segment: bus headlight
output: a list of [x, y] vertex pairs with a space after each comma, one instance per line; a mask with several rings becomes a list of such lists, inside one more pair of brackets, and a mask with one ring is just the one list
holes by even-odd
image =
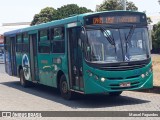
[[145, 74], [142, 74], [141, 77], [144, 78], [145, 78]]
[[147, 72], [141, 75], [142, 78], [148, 77], [151, 72], [152, 74], [152, 69], [149, 69]]
[[101, 82], [104, 82], [106, 79], [102, 77], [101, 80]]

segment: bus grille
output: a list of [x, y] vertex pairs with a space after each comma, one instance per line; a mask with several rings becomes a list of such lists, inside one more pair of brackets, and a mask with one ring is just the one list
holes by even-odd
[[121, 71], [132, 70], [144, 67], [147, 65], [145, 64], [142, 64], [140, 65], [125, 66], [121, 66], [109, 67], [101, 67], [100, 69], [104, 70], [113, 71]]
[[120, 77], [116, 77], [112, 78], [111, 77], [107, 77], [108, 80], [118, 80], [131, 79], [140, 77], [140, 75], [135, 75], [137, 76], [131, 76], [124, 78]]

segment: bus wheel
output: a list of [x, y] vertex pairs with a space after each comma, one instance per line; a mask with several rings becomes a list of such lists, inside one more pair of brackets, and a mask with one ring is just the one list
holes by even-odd
[[112, 96], [121, 96], [119, 95], [123, 92], [121, 91], [117, 92], [110, 92], [109, 95]]
[[26, 87], [28, 87], [28, 81], [25, 79], [23, 70], [21, 68], [20, 73], [20, 82], [21, 86]]
[[68, 100], [72, 99], [73, 95], [71, 91], [69, 90], [67, 82], [65, 75], [62, 75], [60, 79], [60, 84], [59, 88], [60, 86], [60, 91], [61, 95], [63, 98]]

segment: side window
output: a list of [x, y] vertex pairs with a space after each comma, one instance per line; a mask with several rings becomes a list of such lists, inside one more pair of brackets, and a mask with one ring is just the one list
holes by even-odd
[[50, 45], [49, 34], [49, 30], [47, 29], [43, 29], [39, 31], [39, 38], [38, 49], [39, 53], [50, 53]]
[[16, 38], [16, 52], [21, 52], [22, 50], [22, 35], [20, 34], [18, 34]]
[[50, 39], [49, 38], [48, 35], [49, 37], [48, 32], [50, 30], [47, 29], [43, 29], [45, 30], [40, 30], [39, 34], [41, 43], [42, 41], [46, 41]]
[[4, 46], [6, 51], [10, 51], [10, 41], [9, 43], [10, 39], [9, 37], [5, 37], [4, 40], [5, 46]]
[[20, 34], [18, 35], [17, 36], [17, 43], [22, 43], [22, 35]]
[[65, 51], [65, 43], [64, 38], [65, 32], [64, 31], [64, 27], [58, 27], [56, 28], [52, 28], [51, 31], [51, 39], [52, 49], [52, 53], [64, 53]]
[[28, 54], [29, 50], [29, 41], [28, 34], [27, 33], [23, 33], [22, 37], [23, 41], [23, 49], [22, 47], [23, 52], [27, 52]]
[[23, 33], [23, 42], [27, 44], [29, 44], [28, 34], [27, 33]]

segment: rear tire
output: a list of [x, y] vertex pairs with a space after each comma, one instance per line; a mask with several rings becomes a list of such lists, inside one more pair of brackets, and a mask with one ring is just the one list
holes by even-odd
[[60, 79], [60, 87], [59, 85], [61, 95], [64, 99], [71, 100], [73, 97], [73, 93], [69, 90], [67, 81], [65, 75], [62, 75]]
[[30, 82], [25, 79], [24, 74], [24, 72], [21, 68], [20, 73], [20, 82], [21, 86], [26, 87], [30, 86], [32, 84]]
[[123, 92], [121, 91], [117, 92], [110, 92], [109, 95], [112, 96], [121, 96], [119, 95]]

